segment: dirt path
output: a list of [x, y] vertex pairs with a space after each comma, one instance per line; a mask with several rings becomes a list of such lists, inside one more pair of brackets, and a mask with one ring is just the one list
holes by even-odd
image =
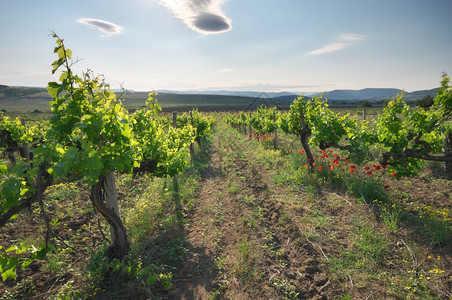
[[[197, 204], [189, 217], [190, 221], [185, 231], [187, 254], [185, 263], [173, 274], [173, 288], [168, 295], [170, 299], [327, 299], [331, 295], [333, 285], [327, 270], [321, 263], [321, 252], [300, 234], [300, 226], [285, 212], [293, 207], [287, 201], [287, 190], [274, 185], [263, 170], [259, 170], [250, 163], [247, 156], [240, 147], [233, 143], [223, 143], [217, 139], [212, 146], [210, 152], [210, 167], [203, 176]], [[292, 193], [288, 196], [295, 203], [299, 200], [300, 194]], [[282, 194], [286, 199], [284, 203], [277, 200]]]

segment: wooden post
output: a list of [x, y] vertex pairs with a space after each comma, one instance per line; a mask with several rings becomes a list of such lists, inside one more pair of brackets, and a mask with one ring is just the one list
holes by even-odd
[[365, 107], [363, 110], [363, 120], [366, 120], [367, 112]]
[[[446, 132], [445, 141], [445, 147], [444, 151], [445, 157], [447, 157], [450, 159], [452, 156], [452, 132]], [[446, 161], [445, 164], [445, 168], [446, 174], [451, 175], [452, 175], [452, 161]]]
[[[23, 153], [21, 153], [22, 157], [24, 157], [27, 163], [30, 162], [30, 152], [28, 150], [28, 142], [26, 142], [22, 145], [22, 149]], [[26, 127], [26, 122], [25, 120], [21, 120], [22, 125], [25, 127]], [[31, 166], [30, 167], [31, 169]]]
[[[278, 146], [277, 133], [277, 129], [275, 126], [274, 135], [274, 150], [278, 150]], [[274, 123], [276, 123], [276, 111], [274, 111], [273, 118]]]
[[[251, 122], [249, 125], [249, 134], [251, 138], [252, 135], [252, 131]], [[249, 120], [251, 120], [251, 112], [249, 112]]]
[[[194, 142], [192, 142], [189, 147], [190, 149], [190, 156], [193, 157], [194, 155]], [[192, 124], [193, 121], [192, 110], [191, 112], [190, 110], [190, 120]]]
[[177, 128], [177, 112], [173, 112], [173, 127], [176, 128]]

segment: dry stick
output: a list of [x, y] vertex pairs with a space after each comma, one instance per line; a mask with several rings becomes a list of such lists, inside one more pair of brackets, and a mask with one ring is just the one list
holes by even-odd
[[271, 281], [271, 279], [275, 276], [280, 274], [280, 271], [276, 271], [278, 272], [274, 274], [269, 278], [269, 281]]
[[287, 245], [288, 245], [290, 241], [290, 237], [288, 237], [287, 244], [286, 242], [285, 246], [282, 247], [283, 250]]
[[328, 280], [321, 288], [320, 287], [318, 291], [321, 292], [326, 286], [330, 284], [330, 280], [328, 278]]
[[413, 252], [406, 242], [404, 240], [401, 236], [400, 239], [407, 249], [410, 254], [412, 260], [415, 265], [417, 265], [417, 260]]
[[348, 273], [347, 276], [349, 277], [350, 281], [352, 287], [354, 287], [354, 285], [351, 277]]
[[66, 272], [65, 274], [58, 276], [55, 281], [49, 289], [50, 290], [48, 290], [44, 293], [40, 295], [44, 295], [43, 299], [46, 299], [47, 294], [49, 294], [52, 290], [57, 282], [58, 282], [60, 278], [67, 274]]
[[344, 200], [345, 201], [350, 205], [351, 205], [353, 204], [346, 199], [342, 197], [335, 193], [329, 193], [329, 194], [337, 197]]
[[319, 248], [321, 252], [326, 259], [328, 261], [329, 261], [328, 257], [326, 255], [320, 245], [318, 245]]
[[[328, 257], [326, 255], [320, 245], [318, 245], [319, 248], [321, 252], [326, 259], [328, 261], [329, 261]], [[315, 248], [316, 245], [308, 239], [306, 240]]]

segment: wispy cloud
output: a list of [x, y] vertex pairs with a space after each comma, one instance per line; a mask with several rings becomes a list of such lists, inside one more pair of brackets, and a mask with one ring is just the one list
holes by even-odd
[[89, 18], [82, 18], [77, 20], [77, 22], [95, 29], [107, 35], [120, 34], [122, 31], [122, 27], [113, 23], [104, 20]]
[[232, 29], [231, 21], [221, 10], [221, 6], [225, 0], [160, 0], [159, 3], [171, 11], [173, 15], [183, 21], [191, 29], [202, 34], [210, 34], [227, 32]]
[[348, 34], [342, 34], [337, 37], [337, 41], [329, 44], [321, 48], [314, 50], [309, 53], [312, 55], [320, 55], [338, 51], [350, 46], [354, 45], [357, 42], [365, 39], [366, 37], [363, 35], [346, 33]]
[[219, 73], [227, 73], [232, 71], [232, 70], [228, 68], [223, 68], [225, 69], [220, 69], [216, 71]]

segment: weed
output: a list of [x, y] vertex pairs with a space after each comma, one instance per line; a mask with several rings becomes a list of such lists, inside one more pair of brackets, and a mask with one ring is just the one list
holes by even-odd
[[352, 298], [350, 294], [341, 294], [343, 295], [339, 295], [334, 298], [336, 300], [352, 300]]
[[402, 211], [400, 207], [395, 204], [390, 205], [390, 204], [380, 201], [374, 200], [374, 202], [379, 204], [380, 216], [380, 217], [383, 222], [388, 228], [390, 230], [393, 232], [397, 231], [399, 228], [398, 224], [400, 220], [402, 215]]
[[290, 284], [287, 280], [283, 279], [280, 279], [276, 277], [273, 277], [271, 280], [274, 286], [278, 287], [278, 288], [282, 294], [284, 294], [287, 298], [292, 299], [298, 299], [299, 292], [296, 292], [296, 290], [295, 286]]
[[384, 254], [385, 249], [387, 244], [387, 240], [383, 236], [376, 232], [371, 228], [365, 225], [363, 226], [358, 223], [353, 224], [358, 228], [355, 238], [354, 245], [358, 251], [367, 256], [373, 260], [379, 262]]
[[23, 279], [15, 286], [14, 290], [6, 290], [2, 296], [1, 296], [0, 300], [4, 300], [23, 299], [28, 299], [34, 292], [36, 288], [34, 283], [34, 279], [32, 277], [28, 277]]
[[211, 293], [209, 298], [210, 300], [214, 300], [218, 298], [221, 294], [221, 292], [219, 291], [215, 291]]
[[255, 223], [254, 219], [250, 218], [245, 218], [247, 217], [243, 216], [242, 219], [243, 224], [249, 228], [252, 229], [256, 227], [256, 221]]
[[185, 246], [186, 241], [185, 238], [174, 238], [169, 241], [166, 247], [162, 252], [161, 255], [167, 263], [172, 264], [183, 262], [185, 256], [189, 251]]

